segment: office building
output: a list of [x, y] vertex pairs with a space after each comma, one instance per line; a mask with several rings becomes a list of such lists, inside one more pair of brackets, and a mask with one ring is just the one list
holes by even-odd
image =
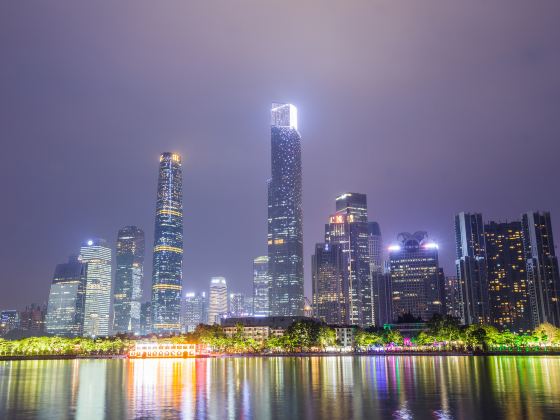
[[522, 215], [522, 223], [524, 250], [527, 274], [527, 284], [529, 295], [530, 318], [533, 329], [542, 323], [547, 322], [560, 327], [560, 308], [559, 295], [560, 285], [558, 261], [556, 257], [550, 213], [546, 212], [529, 212]]
[[183, 242], [182, 170], [181, 157], [177, 153], [162, 153], [160, 159], [156, 208], [153, 259], [152, 290], [152, 330], [156, 333], [175, 333], [181, 330], [180, 320], [181, 310], [182, 281]]
[[313, 316], [329, 324], [344, 324], [348, 321], [347, 314], [347, 304], [343, 288], [345, 269], [345, 256], [343, 252], [343, 245], [336, 243], [331, 244], [327, 243], [320, 243], [315, 245], [315, 252], [312, 256], [312, 298]]
[[444, 314], [444, 286], [438, 259], [438, 248], [437, 244], [429, 240], [426, 232], [419, 231], [413, 234], [407, 233], [401, 233], [398, 237], [398, 243], [389, 247], [389, 258], [392, 294], [392, 307], [394, 320], [409, 314], [426, 321], [430, 319], [434, 314]]
[[19, 329], [20, 325], [19, 312], [16, 310], [4, 310], [0, 312], [0, 336], [4, 336], [12, 331]]
[[468, 213], [462, 212], [455, 216], [456, 253], [457, 257], [456, 262], [457, 277], [461, 288], [461, 298], [463, 303], [462, 320], [464, 324], [489, 323], [487, 266], [486, 265], [485, 242], [483, 221], [481, 213]]
[[199, 324], [208, 324], [208, 314], [207, 316], [208, 305], [207, 292], [198, 293], [190, 292], [185, 294], [184, 305], [183, 326], [184, 332], [193, 332]]
[[228, 298], [227, 283], [225, 277], [212, 277], [210, 284], [209, 298], [208, 319], [208, 324], [220, 324], [222, 318], [227, 316], [228, 310]]
[[140, 335], [144, 336], [152, 333], [152, 322], [151, 305], [152, 305], [151, 301], [141, 303], [140, 318]]
[[96, 238], [84, 242], [80, 250], [80, 257], [82, 262], [87, 264], [86, 275], [86, 287], [83, 335], [92, 337], [103, 336], [108, 336], [110, 333], [110, 317], [112, 278], [112, 251], [105, 240]]
[[78, 256], [71, 256], [67, 263], [58, 264], [55, 269], [49, 295], [46, 319], [46, 331], [50, 334], [64, 336], [80, 336], [83, 334], [86, 288], [86, 275], [87, 265], [82, 262]]
[[253, 264], [253, 296], [254, 316], [270, 316], [270, 306], [269, 299], [271, 288], [271, 281], [268, 269], [268, 256], [261, 256], [254, 259]]
[[145, 243], [144, 238], [144, 232], [139, 228], [135, 226], [126, 226], [118, 231], [116, 247], [116, 265], [115, 282], [113, 298], [113, 309], [114, 315], [113, 330], [113, 334], [124, 333], [140, 334], [140, 314], [142, 294], [143, 271]]
[[367, 207], [366, 195], [357, 193], [345, 193], [336, 198], [336, 212], [329, 217], [329, 222], [325, 227], [325, 242], [329, 244], [337, 244], [341, 245], [344, 257], [343, 293], [345, 299], [347, 324], [363, 326], [373, 325], [375, 319], [373, 300], [372, 277], [370, 273], [369, 242]]
[[271, 278], [270, 311], [272, 315], [283, 316], [295, 316], [303, 314], [304, 304], [303, 247], [301, 139], [297, 129], [297, 108], [290, 104], [273, 103], [271, 111], [271, 178], [268, 184], [268, 240], [269, 274]]

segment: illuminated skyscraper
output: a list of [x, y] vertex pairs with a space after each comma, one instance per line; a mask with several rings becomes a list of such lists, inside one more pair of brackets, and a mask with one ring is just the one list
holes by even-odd
[[223, 277], [212, 277], [210, 284], [209, 298], [208, 321], [209, 325], [216, 324], [221, 324], [221, 318], [227, 316], [228, 310], [228, 296], [226, 279]]
[[275, 316], [303, 316], [304, 302], [303, 254], [302, 198], [301, 138], [297, 130], [297, 109], [294, 105], [273, 103], [271, 111], [271, 162], [272, 176], [268, 184], [268, 240], [269, 274], [271, 278], [271, 289], [270, 298], [271, 314]]
[[185, 294], [183, 318], [183, 328], [185, 332], [193, 332], [199, 324], [208, 324], [207, 315], [208, 305], [207, 294], [206, 292], [196, 293], [190, 292]]
[[446, 311], [447, 315], [460, 319], [462, 318], [463, 311], [462, 306], [461, 294], [460, 285], [458, 280], [456, 276], [447, 276], [445, 279], [445, 293]]
[[344, 292], [345, 264], [345, 255], [343, 251], [343, 245], [336, 243], [331, 244], [327, 243], [320, 243], [315, 245], [315, 252], [312, 256], [312, 304], [314, 316], [329, 324], [336, 324], [340, 325], [348, 323], [347, 310], [347, 303]]
[[55, 269], [49, 295], [46, 320], [46, 329], [49, 334], [64, 336], [80, 336], [83, 332], [86, 286], [86, 264], [82, 263], [77, 256], [70, 256], [68, 263], [58, 264]]
[[182, 174], [180, 154], [172, 153], [163, 153], [160, 157], [159, 176], [158, 181], [155, 226], [152, 285], [152, 328], [154, 333], [161, 333], [180, 332], [181, 328], [180, 320], [181, 308], [183, 244]]
[[145, 244], [144, 237], [144, 232], [136, 226], [127, 226], [119, 230], [117, 239], [116, 250], [116, 268], [113, 306], [114, 314], [113, 333], [140, 333], [140, 315], [142, 292], [143, 270]]
[[140, 335], [146, 335], [151, 334], [152, 330], [152, 324], [151, 305], [152, 305], [151, 301], [141, 303], [140, 318]]
[[253, 264], [253, 294], [254, 316], [270, 316], [269, 294], [270, 295], [271, 282], [268, 270], [268, 256], [261, 256], [254, 259]]
[[229, 313], [228, 311], [230, 317], [247, 317], [252, 316], [252, 298], [250, 298], [243, 293], [236, 292], [229, 294]]
[[500, 223], [492, 222], [485, 224], [485, 235], [488, 279], [489, 311], [491, 323], [499, 328], [517, 332], [529, 331], [531, 327], [527, 281], [526, 263], [524, 258], [523, 239], [521, 222], [516, 221], [507, 223]]
[[560, 284], [558, 260], [556, 256], [550, 214], [549, 212], [529, 212], [522, 215], [522, 224], [524, 245], [530, 302], [530, 315], [533, 328], [545, 322], [560, 326]]
[[435, 314], [444, 314], [444, 280], [438, 262], [438, 245], [428, 240], [427, 232], [417, 232], [413, 234], [401, 233], [398, 237], [398, 244], [389, 247], [389, 258], [392, 294], [392, 308], [394, 321], [400, 316], [408, 314], [428, 320]]
[[112, 266], [112, 252], [104, 239], [92, 239], [85, 242], [80, 249], [80, 256], [83, 263], [87, 264], [86, 275], [86, 289], [84, 319], [83, 335], [92, 337], [99, 336], [108, 336], [110, 333], [110, 318]]
[[344, 260], [343, 292], [345, 300], [347, 323], [363, 326], [374, 325], [374, 312], [370, 266], [367, 202], [366, 195], [357, 193], [345, 193], [336, 198], [336, 213], [329, 218], [329, 222], [325, 227], [325, 242], [331, 244], [341, 244]]
[[371, 281], [374, 319], [373, 317], [373, 324], [376, 326], [382, 326], [387, 323], [390, 323], [392, 319], [391, 310], [391, 298], [390, 287], [388, 277], [384, 275], [383, 245], [380, 227], [377, 222], [368, 222], [368, 246]]
[[472, 214], [462, 212], [455, 216], [456, 253], [457, 251], [456, 268], [461, 291], [462, 309], [461, 321], [466, 324], [485, 323], [489, 322], [488, 295], [488, 285], [485, 246], [484, 229], [481, 213]]

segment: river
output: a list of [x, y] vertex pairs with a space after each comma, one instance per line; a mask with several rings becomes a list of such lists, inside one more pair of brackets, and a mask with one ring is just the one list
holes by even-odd
[[543, 419], [560, 418], [560, 356], [497, 356], [479, 357], [457, 356], [333, 356], [329, 357], [252, 357], [238, 358], [135, 360], [118, 359], [110, 360], [49, 360], [0, 362], [0, 419], [51, 419], [100, 419], [137, 418], [281, 419], [322, 418], [331, 420], [357, 418], [402, 419]]

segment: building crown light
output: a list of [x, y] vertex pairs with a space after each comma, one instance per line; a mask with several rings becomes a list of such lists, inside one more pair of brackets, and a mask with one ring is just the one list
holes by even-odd
[[288, 127], [297, 130], [298, 126], [297, 115], [297, 108], [291, 104], [273, 103], [271, 110], [271, 125], [279, 127]]
[[397, 252], [401, 250], [401, 249], [400, 245], [392, 245], [388, 247], [388, 250], [391, 252]]

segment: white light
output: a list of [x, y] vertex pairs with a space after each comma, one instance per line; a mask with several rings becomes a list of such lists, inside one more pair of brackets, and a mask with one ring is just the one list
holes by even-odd
[[93, 241], [92, 240], [88, 240], [87, 244], [88, 246], [92, 246], [93, 245]]
[[398, 245], [392, 245], [388, 247], [388, 250], [392, 252], [399, 251], [401, 250], [401, 247]]
[[433, 242], [429, 242], [431, 243], [424, 244], [423, 247], [426, 249], [437, 249], [439, 248], [437, 244]]

